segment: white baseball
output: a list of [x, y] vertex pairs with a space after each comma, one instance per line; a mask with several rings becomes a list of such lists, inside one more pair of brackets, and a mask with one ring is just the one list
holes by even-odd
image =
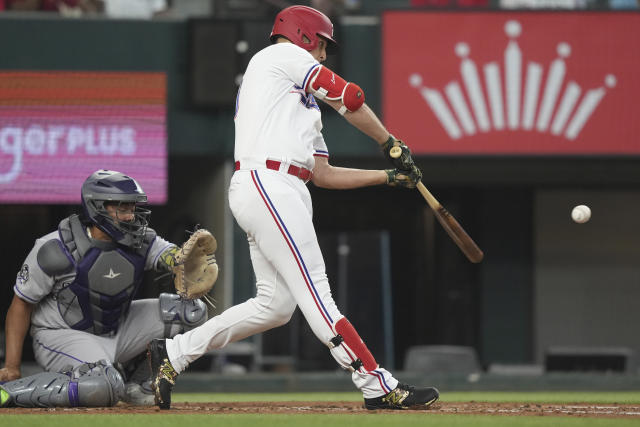
[[577, 223], [585, 223], [590, 220], [591, 214], [591, 210], [588, 206], [584, 205], [578, 205], [573, 208], [571, 215], [572, 219]]

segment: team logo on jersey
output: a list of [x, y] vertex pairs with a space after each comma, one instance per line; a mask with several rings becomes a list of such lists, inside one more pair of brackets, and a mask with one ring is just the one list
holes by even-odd
[[309, 93], [308, 95], [303, 88], [297, 85], [294, 85], [292, 90], [288, 93], [296, 93], [300, 95], [300, 102], [308, 109], [314, 108], [318, 110], [320, 109], [313, 95]]
[[27, 264], [24, 264], [21, 269], [17, 275], [17, 279], [20, 284], [23, 284], [28, 281], [29, 277], [29, 268]]

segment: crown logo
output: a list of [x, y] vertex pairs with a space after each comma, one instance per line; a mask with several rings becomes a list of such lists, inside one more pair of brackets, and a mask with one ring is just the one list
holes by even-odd
[[[504, 28], [509, 41], [504, 53], [504, 68], [502, 76], [500, 65], [497, 61], [485, 63], [482, 68], [485, 86], [484, 92], [477, 64], [470, 58], [470, 46], [462, 41], [455, 46], [455, 54], [461, 58], [460, 72], [470, 107], [465, 99], [461, 84], [457, 81], [449, 82], [444, 89], [449, 106], [440, 91], [424, 86], [422, 77], [417, 72], [410, 75], [409, 84], [418, 90], [452, 140], [464, 136], [492, 130], [502, 130], [506, 127], [510, 130], [536, 130], [542, 133], [548, 132], [575, 140], [609, 89], [616, 85], [616, 77], [612, 74], [605, 75], [603, 86], [587, 90], [581, 98], [583, 90], [579, 84], [570, 79], [561, 95], [567, 67], [566, 60], [571, 55], [571, 46], [561, 41], [557, 46], [557, 57], [549, 65], [546, 81], [542, 84], [543, 65], [530, 60], [526, 65], [526, 76], [524, 73], [522, 52], [516, 40], [522, 30], [520, 23], [514, 20], [508, 20]], [[524, 76], [524, 91], [522, 83]]]

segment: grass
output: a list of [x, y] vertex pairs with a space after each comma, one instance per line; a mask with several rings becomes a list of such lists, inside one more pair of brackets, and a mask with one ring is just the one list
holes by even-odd
[[28, 426], [69, 427], [130, 427], [197, 427], [201, 426], [258, 427], [318, 426], [323, 427], [330, 425], [357, 427], [397, 426], [402, 427], [424, 426], [453, 427], [553, 427], [557, 426], [614, 427], [639, 426], [637, 419], [622, 419], [563, 417], [490, 416], [462, 415], [447, 415], [423, 413], [407, 413], [379, 414], [373, 413], [361, 415], [272, 414], [268, 415], [263, 414], [183, 415], [168, 414], [158, 415], [105, 415], [75, 414], [43, 415], [4, 415], [0, 417], [0, 425], [13, 427]]
[[[64, 413], [28, 415], [7, 415], [0, 412], [0, 426], [14, 427], [29, 426], [64, 427], [197, 427], [201, 426], [258, 427], [273, 427], [345, 425], [349, 427], [365, 427], [392, 426], [411, 427], [415, 426], [462, 427], [551, 427], [558, 426], [615, 427], [640, 426], [638, 419], [619, 419], [582, 417], [459, 415], [418, 412], [342, 414], [176, 414], [159, 412], [155, 414], [110, 414]], [[442, 402], [511, 402], [534, 403], [611, 403], [640, 404], [640, 392], [452, 392], [442, 394]], [[228, 393], [194, 394], [181, 393], [173, 396], [174, 402], [313, 401], [358, 401], [362, 397], [357, 393], [286, 393], [278, 394], [246, 393], [232, 394]]]

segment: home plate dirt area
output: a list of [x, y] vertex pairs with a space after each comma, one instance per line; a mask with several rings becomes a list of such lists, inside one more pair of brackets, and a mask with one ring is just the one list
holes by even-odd
[[558, 416], [583, 417], [636, 418], [640, 418], [640, 405], [596, 404], [577, 403], [573, 404], [543, 404], [464, 402], [438, 402], [426, 410], [388, 411], [369, 411], [363, 408], [362, 402], [217, 402], [213, 403], [181, 402], [173, 404], [170, 410], [162, 411], [156, 407], [142, 407], [130, 406], [121, 403], [114, 407], [106, 408], [6, 408], [0, 409], [0, 414], [41, 414], [45, 413], [114, 414], [146, 414], [161, 413], [184, 414], [213, 414], [217, 413], [234, 414], [250, 413], [271, 414], [302, 414], [306, 413], [319, 414], [358, 414], [395, 413], [399, 414], [422, 412], [426, 414], [466, 414], [500, 416]]

